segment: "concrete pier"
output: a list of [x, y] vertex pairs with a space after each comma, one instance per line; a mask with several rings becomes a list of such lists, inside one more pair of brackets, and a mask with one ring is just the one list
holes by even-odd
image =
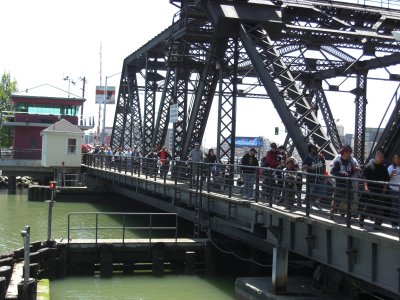
[[16, 177], [17, 176], [8, 176], [8, 193], [11, 194], [16, 194], [16, 188], [17, 190], [16, 182], [17, 184]]
[[164, 272], [164, 263], [165, 249], [165, 245], [162, 243], [157, 243], [153, 245], [152, 250], [152, 272], [154, 276], [162, 276]]
[[187, 251], [185, 257], [185, 274], [188, 275], [194, 275], [195, 273], [195, 267], [196, 253], [193, 251]]
[[272, 278], [272, 288], [273, 292], [278, 293], [285, 292], [287, 291], [288, 269], [288, 250], [278, 246], [273, 248], [273, 255]]

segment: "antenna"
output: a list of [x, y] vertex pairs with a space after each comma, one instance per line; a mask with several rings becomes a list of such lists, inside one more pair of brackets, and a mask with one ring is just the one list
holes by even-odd
[[100, 42], [100, 74], [99, 72], [100, 78], [100, 87], [102, 84], [102, 42]]

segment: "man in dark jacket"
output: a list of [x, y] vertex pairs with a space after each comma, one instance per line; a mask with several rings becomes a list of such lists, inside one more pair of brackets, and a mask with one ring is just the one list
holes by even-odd
[[243, 174], [244, 183], [243, 192], [243, 198], [245, 199], [249, 199], [253, 200], [254, 199], [253, 190], [256, 178], [256, 173], [257, 169], [254, 167], [258, 167], [259, 165], [258, 159], [255, 157], [256, 151], [254, 148], [251, 148], [248, 153], [243, 156], [241, 164], [242, 165], [241, 170]]
[[337, 207], [337, 201], [339, 201], [339, 210], [343, 218], [346, 212], [346, 194], [347, 182], [346, 178], [349, 178], [353, 176], [356, 170], [356, 167], [353, 160], [351, 159], [352, 149], [349, 145], [344, 145], [340, 150], [340, 157], [335, 158], [333, 162], [333, 166], [330, 172], [331, 175], [341, 178], [335, 178], [335, 186], [334, 199], [331, 203], [330, 217], [333, 221], [333, 215], [336, 211]]
[[309, 198], [314, 201], [314, 206], [321, 210], [320, 204], [320, 200], [325, 196], [326, 190], [326, 181], [324, 177], [319, 175], [325, 175], [326, 167], [326, 163], [324, 158], [322, 154], [318, 153], [318, 149], [316, 145], [310, 143], [308, 146], [308, 150], [309, 154], [303, 162], [301, 170], [308, 172], [307, 181], [307, 185]]
[[[391, 207], [391, 199], [382, 195], [387, 193], [387, 186], [386, 184], [370, 182], [364, 182], [364, 193], [361, 198], [360, 203], [360, 211], [366, 213], [370, 216], [375, 217], [374, 229], [379, 229], [383, 221], [379, 216], [390, 215], [383, 207]], [[384, 182], [390, 182], [390, 177], [386, 168], [383, 164], [384, 160], [384, 154], [382, 150], [377, 150], [374, 159], [370, 161], [363, 171], [363, 178], [369, 180]], [[360, 227], [362, 227], [365, 216], [362, 212], [360, 215]]]

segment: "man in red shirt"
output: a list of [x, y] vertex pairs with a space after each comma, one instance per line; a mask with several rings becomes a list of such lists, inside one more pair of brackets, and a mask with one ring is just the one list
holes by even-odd
[[163, 177], [167, 175], [169, 168], [169, 164], [172, 157], [171, 156], [166, 149], [166, 148], [164, 145], [161, 150], [161, 151], [158, 152], [158, 155], [157, 155], [159, 159], [161, 164], [160, 167], [160, 176]]
[[271, 143], [270, 148], [270, 150], [268, 151], [266, 156], [268, 165], [270, 168], [275, 169], [277, 168], [279, 164], [278, 157], [279, 152], [277, 147], [276, 143]]

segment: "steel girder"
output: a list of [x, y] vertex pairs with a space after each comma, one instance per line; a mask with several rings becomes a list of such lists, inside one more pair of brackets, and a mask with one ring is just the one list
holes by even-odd
[[200, 75], [195, 96], [190, 115], [187, 128], [187, 131], [183, 142], [182, 157], [186, 157], [188, 154], [190, 149], [194, 147], [194, 142], [201, 142], [203, 137], [211, 107], [215, 92], [219, 77], [219, 72], [216, 68], [217, 61], [222, 57], [222, 53], [224, 53], [224, 48], [227, 45], [221, 41], [216, 41], [211, 44], [207, 54], [206, 61], [202, 72]]
[[137, 145], [139, 150], [142, 149], [142, 128], [139, 97], [136, 71], [132, 68], [127, 68], [123, 69], [119, 91], [119, 95], [117, 103], [110, 145], [114, 148], [123, 147], [132, 147], [133, 144]]
[[391, 103], [395, 102], [394, 108], [387, 122], [387, 124], [375, 146], [371, 151], [369, 155], [368, 160], [373, 158], [376, 150], [381, 149], [383, 150], [387, 159], [391, 159], [396, 154], [398, 154], [400, 147], [399, 142], [400, 144], [400, 84], [399, 84], [393, 96]]
[[326, 127], [326, 132], [331, 141], [334, 148], [338, 150], [342, 147], [342, 143], [336, 124], [335, 120], [329, 105], [328, 100], [324, 91], [322, 88], [322, 82], [319, 80], [314, 80], [306, 83], [306, 87], [303, 92], [304, 95], [306, 91], [309, 93], [307, 98], [310, 99], [310, 105], [314, 107], [315, 112], [316, 116], [319, 110], [320, 111], [325, 123]]
[[157, 62], [157, 57], [153, 57], [147, 52], [146, 59], [145, 82], [144, 116], [143, 137], [143, 149], [144, 153], [148, 153], [153, 147], [152, 143], [154, 132], [155, 113], [155, 109], [157, 86], [157, 82], [160, 81], [161, 77], [157, 72], [157, 68], [155, 67]]
[[312, 141], [321, 149], [327, 159], [332, 158], [336, 155], [336, 151], [323, 131], [313, 110], [304, 96], [298, 90], [295, 79], [275, 48], [263, 24], [253, 25], [249, 25], [242, 23], [239, 33], [240, 38], [248, 54], [259, 77], [271, 99], [287, 130], [289, 135], [293, 140], [301, 157], [304, 158], [308, 155], [307, 146], [307, 142]]
[[236, 108], [238, 91], [237, 90], [238, 76], [239, 54], [239, 43], [237, 38], [228, 39], [228, 46], [225, 55], [224, 61], [220, 63], [219, 78], [218, 126], [217, 131], [218, 136], [217, 143], [217, 152], [216, 154], [221, 162], [225, 157], [229, 164], [234, 164], [235, 152], [236, 124]]
[[170, 106], [173, 101], [174, 96], [175, 73], [173, 68], [168, 68], [165, 78], [163, 90], [158, 111], [158, 115], [155, 126], [154, 131], [152, 142], [153, 147], [157, 145], [164, 145], [169, 123]]
[[130, 101], [128, 89], [128, 80], [127, 73], [123, 67], [123, 69], [119, 89], [119, 93], [116, 108], [111, 137], [110, 146], [114, 148], [120, 146], [124, 144], [125, 132], [125, 127], [129, 110], [130, 112]]
[[366, 115], [367, 97], [366, 99], [367, 81], [367, 73], [357, 74], [357, 86], [354, 92], [356, 96], [355, 103], [355, 124], [354, 147], [354, 157], [362, 164], [364, 163], [365, 153], [365, 133]]
[[173, 124], [173, 157], [175, 158], [180, 157], [181, 160], [185, 160], [186, 156], [182, 151], [183, 146], [184, 142], [184, 138], [186, 134], [187, 110], [188, 87], [188, 83], [190, 75], [184, 70], [176, 69], [176, 73], [174, 87], [174, 104], [178, 104], [178, 121]]
[[320, 89], [316, 89], [314, 92], [317, 104], [319, 109], [320, 109], [326, 125], [328, 135], [334, 148], [338, 150], [342, 147], [342, 144], [340, 136], [337, 128], [336, 123], [329, 105], [328, 100], [325, 93], [322, 89], [322, 86]]

